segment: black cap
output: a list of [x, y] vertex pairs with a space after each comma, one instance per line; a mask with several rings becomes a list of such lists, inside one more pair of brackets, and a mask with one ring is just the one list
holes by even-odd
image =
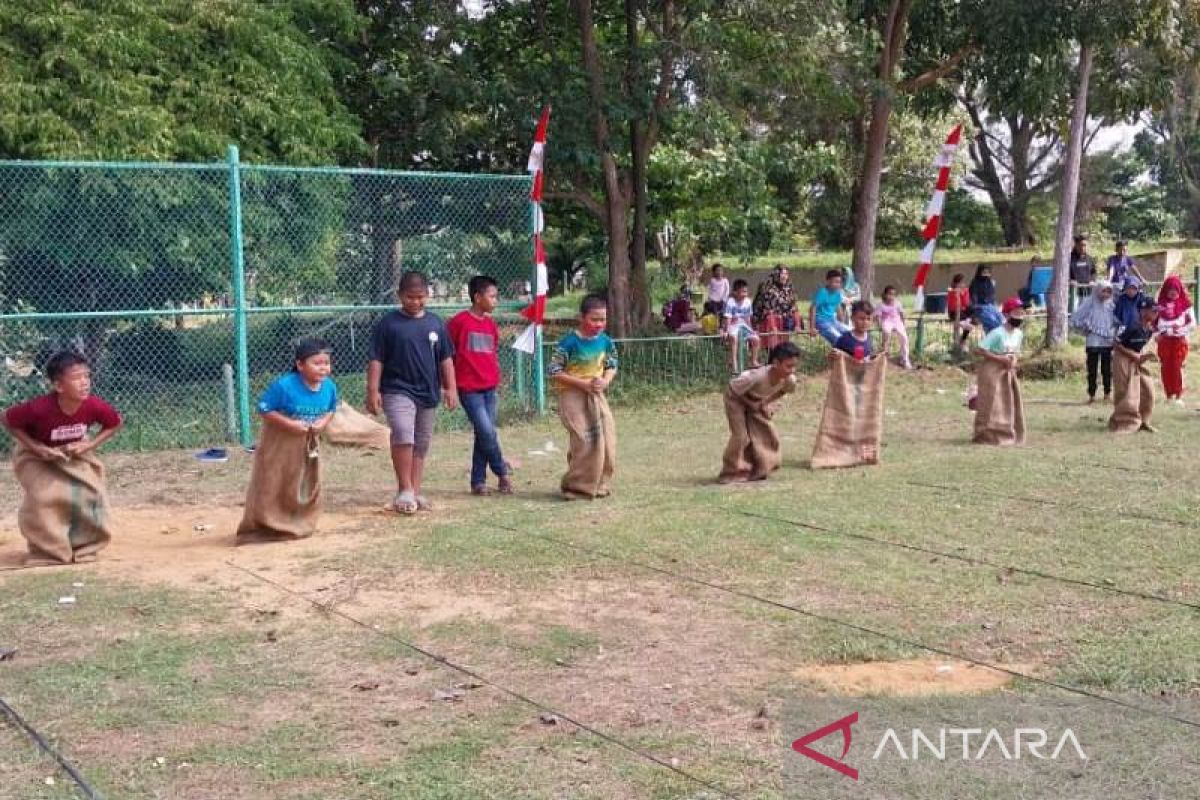
[[1076, 243], [1088, 241], [1088, 237], [1083, 234], [1079, 234], [1074, 236], [1074, 240]]
[[1141, 310], [1157, 307], [1155, 301], [1146, 296], [1141, 296], [1136, 303], [1136, 309]]

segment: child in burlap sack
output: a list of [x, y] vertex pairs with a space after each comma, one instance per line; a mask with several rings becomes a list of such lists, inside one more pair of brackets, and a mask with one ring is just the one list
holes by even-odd
[[1144, 350], [1154, 336], [1156, 318], [1158, 313], [1153, 301], [1146, 297], [1141, 297], [1137, 304], [1138, 317], [1135, 323], [1121, 328], [1116, 340], [1113, 361], [1114, 395], [1114, 406], [1108, 425], [1110, 430], [1120, 433], [1137, 432], [1156, 432], [1151, 423], [1155, 403], [1154, 388], [1147, 363], [1155, 357], [1153, 352]]
[[618, 363], [615, 345], [605, 332], [607, 321], [607, 300], [600, 295], [589, 295], [582, 300], [578, 328], [564, 336], [555, 347], [549, 371], [558, 393], [559, 416], [570, 437], [567, 459], [568, 469], [561, 482], [560, 489], [564, 499], [594, 499], [610, 495], [616, 457], [616, 431], [605, 393], [616, 374]]
[[1019, 298], [1009, 297], [1002, 306], [1004, 324], [992, 330], [984, 337], [975, 353], [981, 358], [976, 368], [977, 391], [973, 439], [975, 443], [1005, 446], [1023, 444], [1025, 437], [1025, 421], [1020, 383], [1017, 372], [1018, 357], [1023, 341], [1022, 326], [1025, 308]]
[[[25, 493], [18, 515], [18, 526], [28, 545], [27, 566], [50, 565], [92, 561], [111, 538], [104, 468], [93, 452], [116, 434], [123, 423], [118, 413], [108, 404], [91, 393], [91, 370], [84, 356], [65, 350], [49, 358], [44, 371], [53, 388], [48, 394], [10, 408], [4, 413], [4, 424], [19, 445], [13, 459], [14, 472]], [[96, 424], [102, 429], [94, 438], [89, 438], [89, 430]]]
[[781, 465], [782, 460], [779, 437], [771, 420], [782, 397], [796, 390], [795, 372], [800, 353], [796, 345], [785, 341], [770, 350], [767, 365], [745, 371], [731, 380], [724, 394], [724, 405], [731, 435], [723, 455], [719, 483], [727, 483], [762, 480]]
[[237, 530], [238, 543], [308, 537], [316, 532], [321, 504], [321, 475], [318, 440], [336, 411], [338, 399], [336, 386], [331, 378], [331, 347], [322, 339], [310, 338], [299, 341], [295, 347], [293, 371], [277, 379], [264, 393], [257, 406], [264, 423], [255, 452], [251, 479], [247, 492], [243, 518]]

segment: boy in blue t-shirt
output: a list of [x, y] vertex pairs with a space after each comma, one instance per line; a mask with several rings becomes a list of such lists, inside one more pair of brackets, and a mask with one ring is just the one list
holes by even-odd
[[869, 359], [873, 356], [870, 336], [870, 329], [873, 312], [873, 308], [870, 302], [861, 299], [851, 305], [851, 318], [852, 328], [840, 335], [835, 344], [835, 348], [860, 361]]
[[849, 330], [844, 321], [845, 317], [844, 303], [845, 297], [842, 288], [842, 273], [835, 269], [826, 272], [826, 284], [817, 290], [810, 305], [809, 324], [810, 337], [818, 333], [835, 347], [840, 336]]
[[295, 364], [293, 370], [274, 381], [260, 398], [256, 407], [266, 422], [297, 432], [323, 432], [337, 407], [338, 397], [336, 385], [329, 376], [331, 372], [331, 349], [328, 343], [319, 338], [306, 338], [297, 343], [294, 356]]
[[369, 414], [384, 413], [391, 430], [391, 455], [398, 488], [391, 505], [402, 514], [432, 510], [432, 505], [422, 493], [424, 463], [431, 444], [437, 406], [440, 399], [450, 411], [458, 407], [456, 376], [453, 365], [454, 348], [446, 326], [438, 316], [424, 310], [429, 294], [428, 283], [421, 273], [410, 271], [402, 276], [397, 292], [401, 308], [386, 315], [376, 324], [369, 350], [366, 408]]
[[242, 519], [237, 531], [238, 543], [306, 537], [316, 532], [320, 509], [320, 467], [317, 440], [331, 419], [338, 403], [336, 386], [331, 379], [331, 347], [326, 341], [307, 337], [296, 344], [293, 371], [277, 379], [264, 393], [257, 405], [265, 423], [254, 456], [254, 462]]
[[611, 491], [610, 484], [615, 469], [616, 445], [615, 425], [605, 394], [617, 372], [618, 362], [614, 343], [605, 331], [607, 323], [607, 300], [600, 295], [589, 295], [582, 301], [578, 328], [562, 337], [553, 351], [549, 371], [558, 394], [558, 408], [560, 419], [569, 433], [568, 468], [559, 485], [564, 499], [594, 499], [608, 496]]

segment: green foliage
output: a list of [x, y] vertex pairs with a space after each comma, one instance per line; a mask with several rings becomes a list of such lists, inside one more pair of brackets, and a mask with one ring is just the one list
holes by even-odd
[[237, 142], [248, 159], [269, 159], [295, 163], [316, 163], [362, 151], [356, 120], [341, 106], [332, 73], [340, 67], [326, 41], [352, 38], [357, 24], [352, 8], [342, 0], [298, 0], [283, 3], [170, 0], [117, 0], [100, 4], [12, 0], [0, 6], [0, 60], [6, 77], [0, 89], [0, 155], [10, 158], [99, 158], [159, 160], [211, 160], [221, 158], [228, 143]]

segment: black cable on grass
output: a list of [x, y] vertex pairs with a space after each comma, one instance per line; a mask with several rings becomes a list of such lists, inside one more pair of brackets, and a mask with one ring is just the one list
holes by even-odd
[[44, 737], [18, 714], [18, 712], [2, 698], [0, 698], [0, 710], [11, 723], [25, 734], [47, 755], [51, 757], [72, 780], [81, 794], [89, 800], [104, 800], [101, 794], [94, 789], [70, 762], [53, 748]]
[[969, 565], [982, 565], [990, 568], [1001, 569], [1053, 582], [1085, 587], [1139, 599], [1154, 601], [1200, 611], [1200, 605], [1160, 595], [1121, 588], [1100, 583], [994, 562], [988, 560], [885, 539], [865, 534], [834, 530], [817, 525], [735, 509], [728, 509], [734, 513], [751, 518], [797, 527], [832, 536], [843, 537], [963, 562]]
[[320, 603], [280, 583], [239, 565], [226, 560], [225, 564], [277, 589], [284, 593], [301, 599], [320, 610], [343, 619], [378, 636], [396, 643], [449, 669], [464, 675], [481, 684], [489, 686], [517, 700], [558, 718], [608, 743], [671, 772], [728, 800], [742, 800], [738, 796], [721, 787], [658, 758], [592, 726], [492, 680], [476, 672], [393, 634], [378, 629], [344, 612]]
[[[1032, 503], [1081, 510], [1094, 510], [1094, 507], [1086, 507], [1045, 498], [1015, 495], [972, 487], [972, 492], [1024, 503]], [[1112, 512], [1115, 516], [1173, 525], [1186, 528], [1195, 528], [1198, 524], [1178, 519], [1140, 513], [1115, 510]], [[956, 491], [955, 487], [931, 483], [927, 483], [916, 481], [904, 481], [908, 485], [920, 488], [934, 489], [944, 491]]]
[[1194, 720], [1092, 692], [1085, 689], [1034, 676], [948, 650], [818, 613], [748, 592], [679, 573], [654, 565], [617, 556], [598, 549], [548, 535], [493, 524], [491, 526], [514, 533], [540, 539], [629, 566], [633, 566], [684, 582], [702, 586], [734, 596], [787, 611], [829, 624], [863, 633], [911, 648], [925, 651], [1002, 673], [1038, 684], [1147, 715], [1175, 722], [1193, 728], [1200, 729], [1200, 721]]

